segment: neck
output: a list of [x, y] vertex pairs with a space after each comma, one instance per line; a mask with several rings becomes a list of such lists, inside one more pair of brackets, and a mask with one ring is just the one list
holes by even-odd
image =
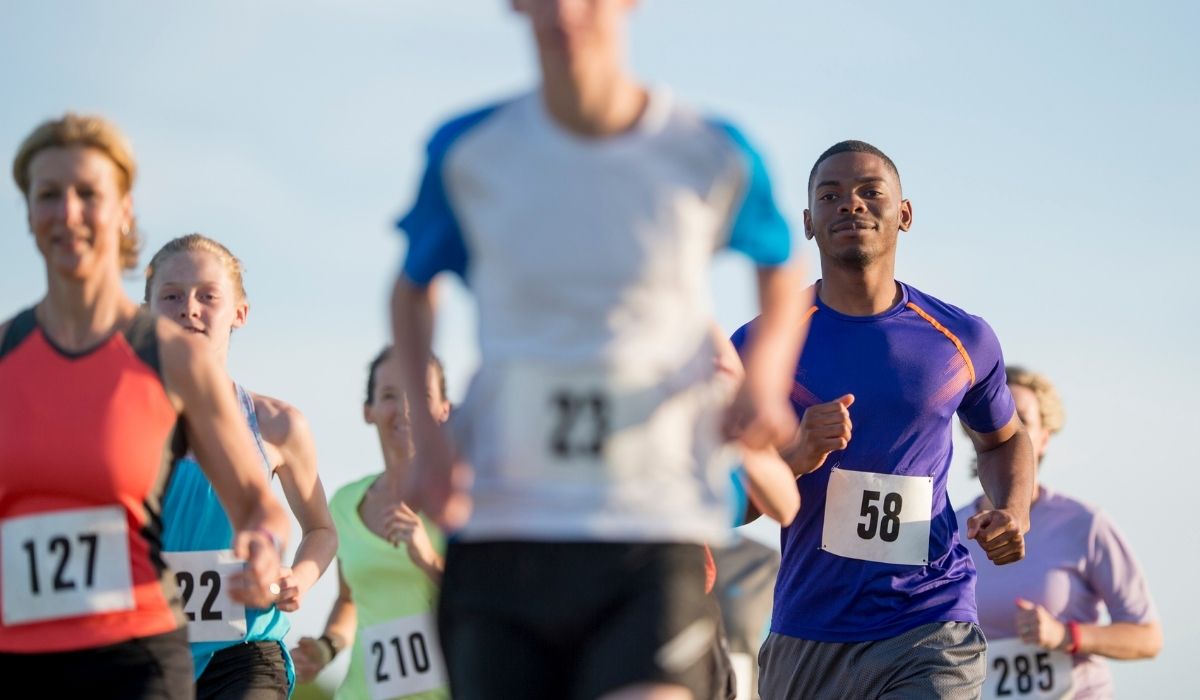
[[819, 284], [818, 295], [824, 304], [841, 313], [853, 316], [873, 316], [884, 312], [893, 307], [903, 296], [894, 276], [894, 259], [869, 264], [866, 268], [853, 268], [829, 259], [822, 255], [822, 279]]
[[548, 56], [543, 53], [540, 57], [543, 82], [542, 93], [545, 106], [553, 119], [565, 129], [582, 135], [596, 137], [614, 135], [627, 131], [635, 125], [649, 101], [646, 91], [624, 71], [619, 60], [609, 56], [571, 62]]
[[39, 321], [56, 343], [68, 350], [81, 350], [89, 347], [111, 334], [120, 321], [133, 313], [134, 305], [124, 293], [119, 280], [119, 272], [114, 272], [100, 277], [79, 280], [48, 274], [47, 294], [40, 305]]
[[384, 471], [377, 481], [381, 489], [388, 494], [397, 494], [401, 491], [401, 487], [408, 476], [412, 460], [412, 452], [400, 452], [383, 445], [383, 452], [385, 467]]

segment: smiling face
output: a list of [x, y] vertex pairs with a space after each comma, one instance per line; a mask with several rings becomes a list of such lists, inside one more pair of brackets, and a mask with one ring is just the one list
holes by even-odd
[[908, 231], [912, 221], [911, 202], [902, 198], [899, 178], [883, 159], [873, 154], [850, 151], [830, 156], [816, 167], [810, 192], [810, 208], [804, 212], [805, 237], [816, 240], [823, 261], [862, 270], [878, 261], [894, 261], [898, 231]]
[[184, 250], [172, 254], [156, 262], [148, 299], [151, 310], [172, 320], [188, 331], [205, 337], [222, 359], [227, 353], [231, 329], [242, 327], [248, 317], [248, 304], [241, 296], [226, 264], [213, 253], [197, 250]]
[[118, 167], [101, 150], [83, 146], [45, 148], [37, 153], [29, 163], [28, 172], [30, 184], [27, 201], [29, 224], [39, 250], [52, 273], [79, 280], [119, 273], [121, 265], [121, 235], [132, 222], [132, 201], [128, 192], [123, 191]]
[[376, 428], [381, 444], [386, 451], [403, 458], [411, 458], [414, 452], [412, 437], [411, 411], [414, 405], [428, 410], [439, 424], [444, 423], [449, 417], [450, 405], [442, 390], [443, 382], [439, 367], [432, 362], [427, 369], [424, 401], [410, 401], [402, 390], [402, 371], [399, 361], [390, 353], [375, 365], [369, 388], [371, 392], [370, 399], [364, 406], [364, 420]]

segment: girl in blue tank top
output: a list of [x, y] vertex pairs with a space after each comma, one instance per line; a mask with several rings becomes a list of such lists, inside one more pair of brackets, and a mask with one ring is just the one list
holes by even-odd
[[[315, 449], [304, 417], [299, 411], [278, 399], [254, 394], [235, 384], [237, 396], [256, 443], [267, 476], [278, 475], [290, 507], [304, 531], [291, 568], [282, 567], [276, 603], [268, 609], [247, 608], [230, 600], [221, 583], [242, 567], [229, 550], [234, 532], [217, 496], [192, 455], [178, 461], [163, 502], [163, 550], [182, 596], [195, 667], [197, 698], [286, 698], [294, 685], [294, 670], [283, 639], [290, 626], [284, 613], [297, 610], [302, 598], [333, 559], [338, 542], [315, 463]], [[224, 365], [232, 329], [244, 325], [248, 311], [240, 263], [222, 244], [196, 233], [172, 240], [156, 253], [147, 270], [146, 300], [152, 310], [177, 322], [183, 327], [207, 340]]]

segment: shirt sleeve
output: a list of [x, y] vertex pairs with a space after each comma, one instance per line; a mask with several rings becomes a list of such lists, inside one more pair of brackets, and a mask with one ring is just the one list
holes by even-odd
[[730, 338], [735, 349], [743, 360], [745, 359], [745, 351], [749, 338], [751, 327], [753, 322], [749, 322], [737, 329]]
[[744, 466], [740, 465], [731, 472], [731, 497], [733, 509], [733, 518], [732, 527], [737, 527], [743, 525], [742, 520], [746, 512], [749, 500], [748, 491], [745, 482], [746, 477]]
[[967, 391], [958, 409], [958, 414], [965, 426], [978, 433], [991, 433], [1005, 426], [1012, 418], [1015, 412], [1015, 404], [1007, 384], [1003, 355], [999, 341], [991, 327], [981, 319], [973, 317], [976, 327], [965, 348], [974, 369], [975, 381]]
[[731, 228], [727, 246], [743, 253], [761, 267], [772, 267], [781, 265], [786, 262], [791, 254], [792, 239], [790, 229], [776, 204], [767, 170], [761, 156], [738, 129], [728, 122], [713, 122], [733, 143], [741, 154], [745, 167], [745, 181], [740, 198], [736, 200], [731, 218]]
[[1089, 538], [1089, 547], [1086, 570], [1090, 584], [1105, 603], [1112, 622], [1146, 623], [1156, 621], [1157, 614], [1145, 577], [1128, 543], [1112, 521], [1103, 513], [1097, 512]]
[[465, 133], [493, 112], [496, 107], [489, 107], [448, 122], [435, 133], [426, 148], [427, 160], [416, 199], [410, 210], [397, 222], [397, 227], [407, 235], [408, 247], [401, 274], [412, 282], [422, 286], [428, 285], [437, 274], [444, 271], [454, 272], [465, 279], [470, 256], [464, 237], [447, 192], [445, 167], [447, 155], [452, 145]]

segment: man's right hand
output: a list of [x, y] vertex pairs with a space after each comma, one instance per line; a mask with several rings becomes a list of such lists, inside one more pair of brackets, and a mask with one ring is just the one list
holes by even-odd
[[847, 447], [852, 435], [852, 424], [848, 410], [855, 400], [853, 394], [846, 394], [836, 400], [816, 405], [806, 409], [792, 444], [782, 451], [782, 456], [797, 477], [807, 474], [821, 467], [830, 453]]

